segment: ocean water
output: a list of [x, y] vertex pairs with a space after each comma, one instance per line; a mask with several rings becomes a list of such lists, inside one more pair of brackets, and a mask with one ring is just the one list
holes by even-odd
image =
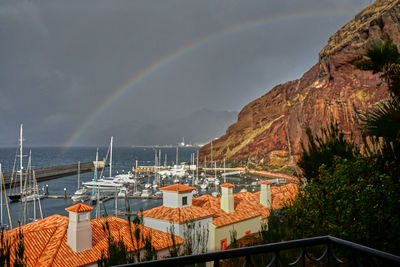
[[[30, 150], [32, 155], [32, 168], [37, 168], [68, 164], [91, 161], [95, 160], [96, 154], [96, 148], [90, 147], [71, 148], [64, 152], [62, 148], [53, 147], [49, 148], [28, 147], [23, 149], [23, 155], [29, 155]], [[114, 147], [113, 152], [113, 162], [112, 169], [113, 175], [131, 170], [137, 159], [140, 166], [154, 166], [154, 160], [155, 150], [151, 148]], [[49, 190], [49, 195], [64, 195], [64, 187], [67, 191], [67, 195], [72, 195], [77, 188], [77, 175], [60, 178], [39, 183], [40, 188], [48, 186]], [[60, 198], [56, 199], [45, 198], [40, 200], [42, 208], [43, 217], [57, 214], [68, 216], [66, 208], [74, 204], [71, 199]], [[128, 204], [131, 210], [132, 211], [146, 210], [162, 204], [162, 200], [155, 200], [149, 199], [145, 200], [135, 199], [130, 199], [128, 203], [123, 199], [118, 199], [118, 211], [125, 211]], [[0, 160], [3, 172], [12, 172], [16, 153], [18, 152], [16, 148], [0, 148]], [[23, 223], [24, 204], [17, 202], [9, 204], [13, 228]], [[167, 155], [167, 165], [173, 165], [176, 158], [176, 148], [161, 148], [161, 163], [164, 164], [165, 155]], [[198, 148], [179, 148], [179, 161], [190, 162], [192, 153], [196, 154]], [[101, 207], [101, 214], [105, 213], [111, 216], [115, 211], [115, 200], [113, 199], [106, 202]], [[3, 202], [1, 216], [4, 224], [9, 225], [8, 215], [6, 211], [5, 199], [3, 193], [1, 201]], [[31, 201], [26, 208], [27, 218], [33, 219], [35, 209]], [[80, 175], [81, 181], [87, 182], [93, 179], [93, 173], [83, 173]], [[107, 148], [99, 148], [99, 159], [101, 160], [106, 156]], [[36, 218], [40, 218], [40, 213], [38, 203], [36, 203]], [[26, 169], [28, 161], [28, 156], [24, 156], [23, 165]], [[16, 165], [16, 169], [19, 169], [19, 158], [17, 158]], [[107, 167], [104, 172], [108, 175], [109, 170]], [[94, 216], [94, 212], [92, 212], [92, 217]]]

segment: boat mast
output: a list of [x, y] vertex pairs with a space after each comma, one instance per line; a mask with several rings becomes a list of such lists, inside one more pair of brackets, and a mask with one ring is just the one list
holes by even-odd
[[224, 163], [223, 161], [224, 167], [224, 183], [226, 183], [226, 168], [225, 157], [224, 159]]
[[157, 165], [158, 161], [157, 154], [157, 150], [155, 150], [155, 158], [154, 173], [154, 181], [152, 182], [156, 182], [157, 176]]
[[[0, 170], [1, 186], [1, 190], [4, 191], [5, 198], [7, 210], [8, 216], [10, 227], [11, 230], [12, 228], [12, 222], [10, 214], [10, 210], [9, 208], [8, 201], [6, 193], [6, 189], [4, 179], [3, 172], [2, 174], [1, 162], [0, 164]], [[1, 226], [2, 228], [4, 227], [3, 222]], [[2, 209], [2, 204], [1, 207]], [[2, 211], [1, 214], [2, 216]]]
[[176, 165], [178, 168], [178, 145], [176, 148]]
[[[94, 179], [95, 183], [97, 180], [97, 170], [98, 154], [98, 149], [97, 147], [96, 156], [96, 161], [95, 166]], [[95, 194], [95, 184], [93, 184], [92, 191], [92, 196], [96, 195]]]
[[110, 177], [112, 177], [112, 162], [113, 146], [113, 136], [111, 136], [110, 151]]
[[161, 171], [161, 155], [162, 157], [161, 148], [159, 151], [158, 166], [158, 182], [160, 182], [161, 178], [160, 180], [160, 176], [159, 172]]
[[22, 198], [22, 193], [23, 189], [22, 188], [23, 172], [23, 167], [22, 150], [23, 134], [23, 124], [21, 124], [20, 127], [20, 141], [19, 139], [20, 143], [20, 193]]
[[[80, 161], [78, 161], [78, 183], [77, 190], [81, 189], [80, 188]], [[96, 164], [97, 166], [97, 161]]]
[[199, 164], [198, 166], [199, 160], [199, 152], [197, 149], [197, 155], [196, 170], [196, 182], [198, 182], [198, 174]]
[[211, 153], [210, 158], [211, 156], [211, 162], [210, 167], [213, 168], [213, 141], [211, 141]]
[[40, 201], [40, 197], [39, 190], [35, 174], [35, 172], [33, 169], [33, 176], [34, 184], [36, 185], [36, 189], [37, 193], [38, 201], [39, 208], [41, 219], [43, 219], [43, 215], [41, 203]]

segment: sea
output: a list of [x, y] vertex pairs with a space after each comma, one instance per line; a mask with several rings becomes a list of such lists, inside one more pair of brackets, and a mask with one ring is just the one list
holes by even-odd
[[[23, 149], [23, 165], [26, 169], [28, 162], [28, 156], [31, 152], [31, 164], [33, 169], [38, 168], [69, 164], [76, 164], [82, 162], [95, 161], [97, 147], [73, 147], [66, 150], [60, 147], [27, 147]], [[155, 158], [156, 148], [147, 147], [113, 147], [112, 175], [130, 172], [135, 165], [137, 160], [139, 166], [154, 166]], [[8, 200], [9, 205], [10, 215], [13, 228], [19, 225], [41, 218], [39, 203], [29, 202], [26, 206], [19, 202], [10, 203]], [[45, 181], [39, 183], [39, 188], [46, 188], [48, 185], [49, 195], [63, 196], [65, 187], [68, 196], [72, 196], [78, 187], [76, 175]], [[43, 218], [55, 214], [69, 216], [65, 208], [75, 204], [70, 198], [45, 198], [40, 200]], [[123, 212], [129, 207], [131, 212], [139, 212], [141, 209], [146, 210], [161, 205], [163, 200], [159, 199], [118, 199], [117, 201], [118, 211]], [[19, 170], [19, 157], [15, 157], [19, 152], [17, 148], [0, 148], [0, 160], [3, 172], [11, 172], [15, 166], [15, 170]], [[167, 165], [171, 165], [175, 164], [176, 156], [176, 147], [158, 148], [156, 149], [161, 151], [161, 163], [164, 164], [166, 154]], [[194, 147], [180, 147], [178, 152], [179, 162], [190, 162], [193, 155], [197, 154], [198, 148]], [[0, 214], [1, 220], [6, 227], [11, 228], [8, 216], [4, 191], [0, 199], [0, 204], [1, 210]], [[103, 203], [100, 207], [102, 216], [115, 215], [115, 198]], [[81, 173], [80, 180], [84, 182], [92, 180], [94, 175], [93, 171], [88, 173]], [[99, 161], [106, 157], [108, 147], [99, 148]], [[103, 171], [108, 175], [109, 169], [107, 168]]]

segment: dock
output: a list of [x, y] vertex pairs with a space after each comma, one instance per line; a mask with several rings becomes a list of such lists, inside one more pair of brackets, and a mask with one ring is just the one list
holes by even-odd
[[[74, 164], [71, 164], [34, 169], [36, 180], [39, 182], [45, 181], [67, 176], [76, 175], [78, 172], [78, 163]], [[80, 163], [80, 173], [93, 172], [96, 165], [99, 171], [104, 168], [109, 166], [102, 161], [93, 161], [91, 162], [84, 162]], [[12, 173], [4, 173], [4, 180], [6, 188], [10, 188]], [[13, 185], [19, 186], [20, 176], [20, 172], [15, 172], [13, 175]], [[29, 171], [23, 170], [23, 180], [24, 180]]]

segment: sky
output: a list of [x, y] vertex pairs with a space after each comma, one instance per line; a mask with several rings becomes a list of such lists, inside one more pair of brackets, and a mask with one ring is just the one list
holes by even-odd
[[177, 143], [183, 136], [188, 143], [204, 143], [223, 134], [229, 125], [233, 123], [243, 106], [266, 93], [277, 84], [298, 78], [318, 61], [318, 53], [326, 44], [330, 36], [372, 1], [367, 0], [113, 0], [1, 0], [0, 5], [0, 147], [11, 147], [17, 144], [20, 123], [24, 124], [25, 143], [31, 146], [106, 146], [112, 134], [116, 144], [121, 146]]

